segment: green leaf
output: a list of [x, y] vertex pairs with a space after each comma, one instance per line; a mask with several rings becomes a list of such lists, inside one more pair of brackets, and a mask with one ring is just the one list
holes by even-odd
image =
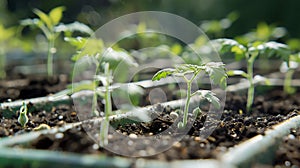
[[60, 21], [62, 17], [63, 12], [65, 9], [66, 8], [62, 6], [58, 6], [60, 7], [57, 7], [53, 9], [49, 12], [49, 16], [51, 20], [52, 24], [53, 25], [57, 25]]
[[182, 51], [182, 46], [179, 44], [174, 44], [171, 48], [171, 52], [176, 55], [179, 55]]
[[73, 61], [76, 61], [80, 59], [85, 56], [96, 56], [98, 54], [102, 54], [102, 53], [104, 49], [104, 45], [102, 40], [100, 39], [96, 39], [90, 38], [83, 43], [85, 43], [81, 51], [78, 51], [78, 54], [74, 55], [72, 58]]
[[74, 83], [67, 86], [67, 87], [71, 89], [72, 87], [72, 93], [78, 92], [84, 90], [94, 90], [96, 87], [96, 83], [94, 81], [90, 81], [84, 80], [86, 81], [82, 81], [78, 83]]
[[245, 58], [245, 52], [247, 51], [245, 47], [236, 41], [231, 39], [227, 39], [223, 38], [225, 39], [220, 39], [214, 40], [218, 43], [221, 44], [220, 50], [219, 48], [221, 54], [232, 53], [235, 55], [235, 59], [238, 61], [244, 58]]
[[227, 75], [225, 69], [225, 64], [224, 64], [221, 62], [210, 62], [204, 65], [204, 67], [206, 72], [209, 76], [212, 81], [213, 84], [217, 84], [223, 89], [227, 88], [226, 87], [226, 81]]
[[201, 113], [202, 112], [200, 108], [198, 107], [196, 107], [193, 111], [194, 116], [199, 116]]
[[[102, 57], [101, 61], [108, 62], [110, 67], [110, 69], [116, 69], [119, 64], [123, 66], [132, 66], [137, 67], [138, 65], [134, 59], [124, 50], [116, 50], [112, 48], [108, 48], [104, 53]], [[120, 64], [121, 63], [123, 64]]]
[[184, 74], [182, 75], [186, 74], [191, 73], [196, 73], [198, 71], [202, 70], [203, 68], [204, 67], [192, 64], [179, 64], [181, 65], [177, 65], [175, 66], [177, 71], [178, 71], [179, 74]]
[[192, 94], [194, 95], [196, 94], [204, 98], [211, 103], [212, 103], [212, 104], [215, 108], [219, 109], [221, 108], [220, 101], [218, 97], [216, 97], [215, 93], [214, 93], [209, 90], [199, 90], [194, 93]]
[[61, 24], [55, 27], [55, 32], [75, 32], [75, 31], [90, 35], [94, 34], [93, 33], [93, 30], [88, 26], [82, 23], [75, 21], [75, 22], [68, 24]]
[[65, 37], [64, 40], [73, 46], [75, 46], [77, 50], [79, 50], [83, 48], [87, 41], [87, 39], [82, 37], [75, 37], [77, 38], [69, 37]]
[[159, 80], [162, 78], [166, 78], [166, 77], [175, 73], [176, 71], [175, 69], [171, 68], [165, 68], [167, 69], [163, 69], [159, 71], [152, 77], [152, 81]]
[[20, 21], [20, 24], [23, 26], [37, 26], [40, 24], [38, 23], [42, 21], [41, 20], [36, 18], [32, 19], [25, 19]]
[[242, 76], [246, 78], [248, 78], [248, 74], [245, 72], [241, 70], [229, 70], [228, 72], [227, 70], [227, 75], [230, 76], [234, 76], [238, 75]]
[[295, 54], [291, 55], [290, 56], [290, 60], [296, 62], [300, 63], [300, 53]]
[[53, 25], [51, 20], [49, 16], [40, 10], [38, 9], [33, 9], [33, 12], [41, 19], [43, 23], [45, 23], [48, 28], [48, 29], [52, 30], [54, 25]]
[[289, 58], [291, 54], [291, 51], [287, 45], [280, 43], [271, 41], [271, 42], [264, 43], [257, 46], [258, 47], [251, 48], [251, 50], [255, 50], [259, 51], [260, 55], [265, 56], [268, 58], [279, 58], [287, 62], [289, 61]]

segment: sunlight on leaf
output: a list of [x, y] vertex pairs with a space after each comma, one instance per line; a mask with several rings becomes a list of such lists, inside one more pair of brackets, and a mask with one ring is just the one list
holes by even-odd
[[33, 12], [46, 24], [48, 28], [52, 30], [53, 29], [53, 25], [51, 20], [49, 16], [40, 10], [38, 9], [33, 9]]
[[65, 7], [61, 6], [59, 7], [57, 7], [53, 9], [49, 12], [49, 16], [52, 22], [52, 25], [57, 25], [60, 21], [62, 17], [63, 12], [65, 9]]

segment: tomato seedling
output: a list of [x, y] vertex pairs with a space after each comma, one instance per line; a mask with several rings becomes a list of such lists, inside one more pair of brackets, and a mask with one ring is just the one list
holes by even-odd
[[72, 32], [77, 31], [91, 35], [93, 32], [89, 27], [84, 24], [77, 22], [72, 23], [68, 24], [63, 24], [59, 22], [61, 21], [63, 14], [64, 9], [65, 11], [65, 7], [61, 6], [60, 6], [53, 9], [47, 14], [42, 11], [38, 9], [34, 9], [33, 11], [39, 18], [30, 19], [26, 19], [21, 21], [21, 25], [26, 26], [31, 26], [38, 27], [43, 32], [46, 37], [48, 41], [47, 58], [47, 70], [48, 76], [52, 76], [53, 74], [53, 56], [56, 52], [55, 43], [55, 39], [59, 36], [61, 32], [65, 32], [65, 34], [69, 34], [69, 36]]
[[29, 118], [28, 120], [27, 111], [28, 111], [27, 106], [24, 101], [23, 104], [20, 108], [20, 111], [18, 119], [18, 123], [24, 128], [28, 122]]
[[[191, 89], [193, 81], [195, 80], [199, 73], [203, 71], [207, 73], [214, 84], [218, 84], [223, 90], [226, 86], [226, 80], [227, 76], [225, 70], [224, 64], [220, 62], [210, 62], [205, 64], [199, 65], [187, 64], [183, 64], [175, 66], [175, 68], [169, 68], [163, 69], [159, 71], [153, 76], [152, 81], [159, 80], [163, 78], [165, 78], [170, 75], [178, 76], [183, 78], [187, 85], [186, 94], [186, 99], [184, 109], [183, 117], [183, 121], [178, 123], [178, 127], [181, 128], [186, 127], [188, 119], [189, 106], [191, 98], [192, 97], [196, 95], [198, 95], [209, 101], [215, 108], [219, 108], [221, 107], [219, 99], [218, 99], [214, 93], [208, 90], [198, 90], [193, 93], [192, 93]], [[200, 111], [200, 110], [199, 106], [198, 108], [194, 109], [194, 111]], [[192, 75], [189, 78], [188, 75]]]
[[235, 60], [238, 61], [244, 59], [247, 61], [247, 72], [245, 72], [241, 70], [231, 70], [227, 72], [228, 76], [240, 75], [240, 76], [244, 77], [248, 80], [250, 85], [248, 89], [247, 102], [246, 108], [247, 112], [250, 112], [251, 110], [254, 98], [254, 88], [253, 73], [254, 63], [256, 59], [260, 56], [264, 56], [268, 58], [279, 58], [283, 60], [284, 61], [289, 62], [289, 59], [291, 52], [287, 45], [281, 43], [270, 41], [272, 42], [262, 42], [256, 41], [258, 42], [251, 43], [250, 42], [248, 46], [245, 46], [232, 39], [217, 39], [216, 42], [220, 44], [221, 44], [220, 50], [221, 54], [229, 53], [233, 53], [235, 57]]

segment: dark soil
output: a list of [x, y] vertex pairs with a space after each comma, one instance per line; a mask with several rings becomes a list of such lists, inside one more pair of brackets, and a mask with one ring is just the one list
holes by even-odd
[[289, 135], [285, 137], [284, 138], [282, 143], [276, 153], [275, 166], [280, 167], [293, 167], [300, 166], [300, 128], [298, 129], [292, 129]]
[[[199, 131], [207, 129], [202, 126], [207, 116], [205, 112], [194, 122], [193, 126], [189, 132], [183, 139], [168, 150], [162, 153], [152, 156], [146, 158], [150, 159], [165, 160], [211, 158], [217, 158], [219, 154], [226, 152], [228, 148], [259, 134], [263, 134], [266, 129], [286, 119], [299, 114], [300, 104], [300, 93], [290, 96], [285, 95], [281, 90], [277, 88], [268, 92], [266, 97], [258, 95], [255, 100], [253, 112], [250, 114], [245, 113], [245, 108], [246, 96], [230, 93], [227, 94], [225, 110], [218, 127], [214, 131], [207, 139], [203, 139], [199, 138]], [[111, 156], [117, 155], [99, 147], [85, 132], [81, 126], [66, 131], [58, 134], [61, 136], [45, 135], [41, 136], [30, 144], [29, 148], [45, 149], [72, 152], [95, 154], [103, 154]], [[53, 108], [51, 112], [38, 111], [29, 116], [30, 122], [24, 131], [17, 122], [17, 114], [12, 120], [1, 117], [1, 124], [5, 127], [1, 127], [0, 134], [1, 137], [22, 133], [30, 130], [42, 123], [48, 124], [50, 127], [78, 121], [74, 107], [63, 105], [58, 107]], [[163, 129], [167, 128], [174, 122], [169, 115], [174, 109], [165, 107], [154, 121], [150, 123], [146, 123], [119, 125], [117, 129], [125, 135], [134, 134], [138, 136], [143, 135], [157, 134]], [[217, 121], [209, 121], [212, 122], [219, 122]], [[300, 135], [298, 130], [297, 135]]]
[[24, 99], [40, 97], [47, 96], [47, 95], [55, 93], [64, 89], [66, 89], [67, 84], [71, 83], [66, 75], [62, 75], [50, 77], [40, 76], [28, 76], [20, 75], [18, 76], [9, 78], [5, 80], [0, 80], [0, 102], [8, 101], [12, 101], [20, 99]]

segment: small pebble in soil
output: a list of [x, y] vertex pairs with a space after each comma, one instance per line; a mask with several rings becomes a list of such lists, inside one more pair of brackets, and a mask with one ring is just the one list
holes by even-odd
[[64, 136], [64, 134], [62, 133], [56, 133], [55, 136], [56, 139], [62, 139]]
[[62, 120], [64, 118], [61, 114], [58, 118], [60, 120]]
[[130, 146], [134, 145], [133, 144], [133, 141], [130, 140], [126, 143]]
[[289, 161], [285, 161], [285, 166], [290, 167], [291, 166], [291, 162]]
[[288, 137], [290, 139], [295, 139], [295, 136], [293, 134], [289, 134]]
[[135, 134], [131, 134], [130, 133], [129, 138], [136, 139], [137, 137], [137, 135]]
[[99, 149], [99, 145], [97, 144], [95, 144], [91, 147], [95, 150]]

